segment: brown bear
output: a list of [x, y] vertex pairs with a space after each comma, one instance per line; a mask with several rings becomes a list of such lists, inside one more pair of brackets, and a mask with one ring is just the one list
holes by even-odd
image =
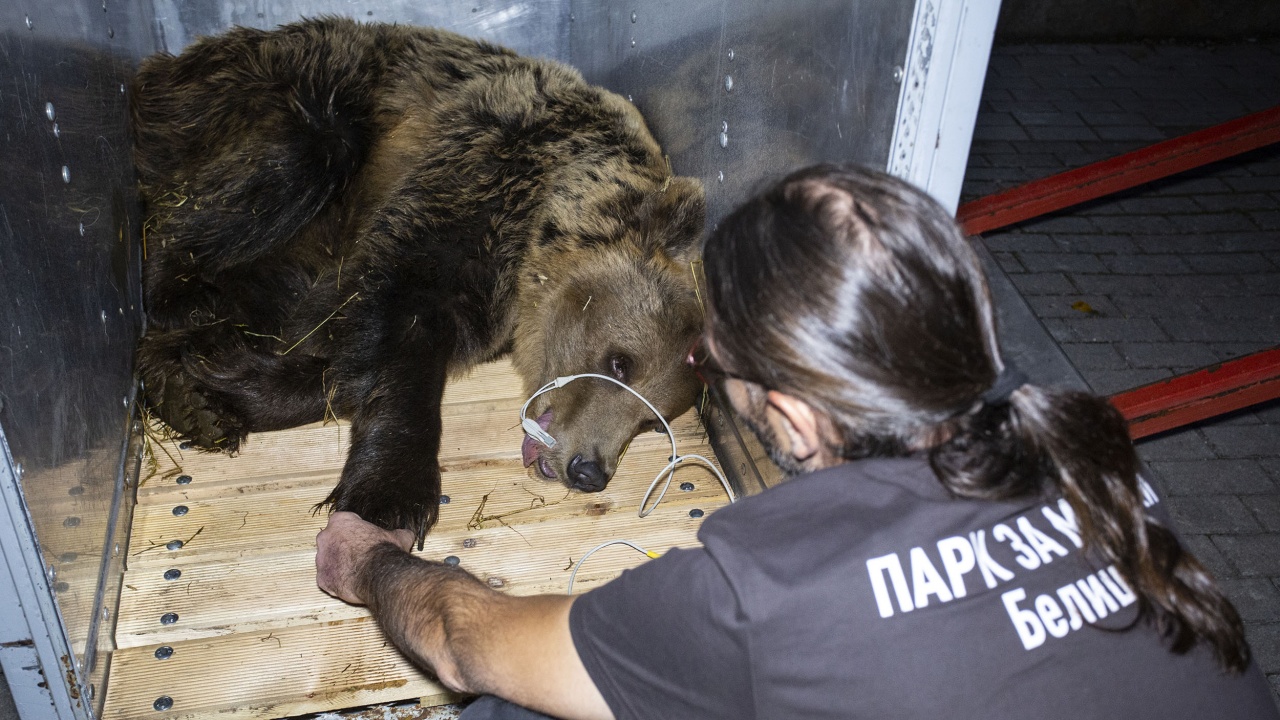
[[[639, 390], [669, 419], [689, 408], [699, 384], [683, 361], [702, 324], [693, 275], [705, 214], [702, 186], [690, 178], [675, 177], [637, 110], [620, 96], [587, 84], [574, 69], [438, 30], [324, 18], [264, 31], [242, 28], [197, 41], [178, 56], [160, 54], [144, 61], [131, 89], [131, 121], [140, 191], [144, 204], [144, 290], [148, 325], [137, 356], [147, 405], [179, 435], [199, 448], [235, 451], [246, 434], [322, 420], [330, 411], [352, 421], [351, 448], [339, 483], [324, 503], [389, 528], [406, 527], [423, 537], [438, 516], [441, 401], [446, 377], [508, 352], [530, 392], [556, 377], [587, 372], [606, 374]], [[581, 380], [538, 398], [531, 413], [557, 440], [553, 449], [526, 440], [524, 455], [540, 474], [586, 492], [604, 489], [628, 440], [659, 420], [623, 389], [601, 380]]]

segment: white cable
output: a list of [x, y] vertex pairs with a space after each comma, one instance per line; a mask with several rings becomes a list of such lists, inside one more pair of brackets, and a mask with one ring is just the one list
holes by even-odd
[[594, 553], [608, 546], [621, 544], [626, 545], [644, 554], [652, 559], [660, 558], [660, 554], [646, 549], [630, 541], [618, 539], [605, 542], [595, 547], [582, 556], [579, 561], [575, 564], [570, 576], [568, 583], [567, 594], [572, 595], [573, 583], [580, 568], [585, 561]]
[[[679, 465], [687, 460], [698, 460], [711, 469], [725, 490], [731, 503], [737, 501], [727, 480], [717, 467], [708, 459], [702, 455], [690, 454], [692, 455], [674, 456], [676, 458], [667, 464], [654, 479], [642, 498], [638, 515], [643, 518], [649, 515], [663, 499], [670, 485], [675, 470]], [[654, 503], [648, 510], [645, 509], [651, 495], [665, 474], [666, 482]]]
[[[519, 413], [521, 426], [525, 432], [548, 448], [554, 448], [557, 441], [533, 419], [527, 416], [529, 406], [540, 395], [563, 386], [579, 378], [596, 378], [608, 381], [626, 390], [644, 403], [654, 414], [662, 424], [671, 444], [671, 455], [668, 463], [655, 477], [643, 497], [638, 512], [640, 518], [646, 517], [653, 512], [665, 496], [677, 466], [687, 460], [698, 460], [710, 468], [725, 490], [731, 503], [736, 502], [736, 498], [726, 478], [713, 462], [700, 455], [682, 456], [678, 454], [674, 433], [661, 412], [639, 392], [613, 377], [594, 373], [557, 377], [537, 390], [522, 406]], [[651, 507], [645, 509], [651, 494], [665, 475], [667, 481]]]

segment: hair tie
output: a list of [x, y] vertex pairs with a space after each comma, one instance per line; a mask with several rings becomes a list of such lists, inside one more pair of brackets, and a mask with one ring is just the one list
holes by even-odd
[[990, 388], [982, 395], [981, 400], [985, 405], [992, 406], [1007, 404], [1013, 392], [1028, 383], [1028, 377], [1015, 366], [1011, 361], [1005, 360], [1001, 371]]

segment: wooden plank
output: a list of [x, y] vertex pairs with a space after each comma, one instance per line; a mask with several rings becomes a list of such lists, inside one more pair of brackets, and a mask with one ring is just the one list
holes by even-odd
[[[648, 458], [635, 469], [645, 482], [620, 483], [619, 491], [594, 494], [547, 492], [541, 501], [529, 492], [525, 483], [506, 482], [502, 487], [473, 481], [448, 505], [442, 507], [442, 521], [430, 535], [421, 556], [438, 560], [454, 554], [464, 566], [482, 577], [502, 577], [504, 585], [517, 594], [564, 591], [569, 574], [568, 561], [605, 540], [623, 537], [658, 551], [693, 542], [697, 524], [687, 514], [694, 506], [707, 512], [724, 505], [728, 499], [710, 472], [697, 465], [681, 468], [674, 483], [694, 482], [694, 491], [672, 490], [654, 513], [642, 520], [637, 513], [641, 491], [666, 458]], [[352, 617], [351, 608], [318, 592], [314, 584], [314, 534], [323, 526], [323, 518], [312, 518], [303, 507], [306, 531], [295, 528], [287, 550], [243, 555], [244, 548], [261, 547], [264, 533], [247, 524], [234, 530], [245, 542], [209, 537], [209, 547], [198, 547], [205, 533], [191, 543], [186, 556], [162, 549], [144, 554], [162, 561], [132, 563], [122, 593], [116, 642], [123, 648], [170, 639], [189, 639], [235, 633], [258, 627], [283, 627]], [[645, 558], [631, 550], [633, 557], [593, 558], [583, 572], [579, 587], [588, 588], [596, 578], [613, 575]], [[504, 516], [475, 523], [471, 521], [485, 494], [485, 516]], [[176, 612], [180, 621], [168, 627], [159, 623], [161, 615]], [[164, 580], [164, 571], [177, 568], [183, 574], [176, 580]], [[279, 508], [276, 512], [287, 519], [291, 512]]]
[[[158, 458], [152, 482], [140, 489], [120, 607], [104, 716], [115, 718], [266, 718], [422, 697], [442, 702], [441, 689], [390, 648], [364, 609], [346, 605], [321, 593], [314, 585], [314, 537], [325, 521], [311, 510], [336, 482], [346, 452], [346, 425], [315, 426], [253, 436], [238, 457], [192, 453]], [[643, 519], [636, 516], [642, 494], [671, 451], [666, 436], [647, 432], [634, 440], [614, 479], [603, 493], [583, 494], [541, 479], [521, 466], [519, 448], [522, 435], [514, 420], [524, 393], [508, 364], [495, 364], [449, 386], [442, 460], [443, 489], [450, 498], [421, 555], [428, 558], [459, 557], [461, 565], [505, 592], [523, 594], [564, 592], [573, 561], [606, 539], [627, 539], [657, 551], [695, 545], [699, 521], [688, 514], [695, 507], [710, 513], [728, 500], [710, 471], [692, 463], [677, 471], [671, 492], [655, 512]], [[574, 591], [584, 591], [647, 559], [623, 546], [594, 554], [578, 575]], [[691, 412], [673, 423], [681, 452], [713, 456], [695, 413]], [[172, 709], [157, 713], [151, 705], [161, 695], [173, 698]], [[174, 649], [170, 659], [158, 660], [154, 650], [162, 645]], [[194, 479], [187, 485], [173, 482], [179, 468]], [[172, 625], [159, 622], [165, 612], [179, 616]], [[178, 550], [164, 547], [173, 538], [186, 541]], [[165, 580], [169, 568], [182, 571], [178, 580]], [[676, 489], [686, 480], [694, 485], [690, 492]]]
[[958, 209], [957, 218], [966, 233], [972, 235], [987, 233], [1029, 219], [1038, 217], [1275, 143], [1280, 142], [1280, 105], [1121, 155], [1035, 181], [967, 203]]
[[[368, 615], [342, 622], [234, 635], [207, 640], [171, 643], [173, 654], [166, 660], [157, 659], [154, 646], [120, 650], [113, 654], [103, 718], [118, 720], [138, 718], [244, 718], [272, 718], [422, 697], [439, 704], [450, 699], [444, 688], [433, 681], [387, 644], [381, 631]], [[152, 706], [160, 696], [172, 699], [172, 708], [162, 713]]]
[[1129, 390], [1108, 398], [1129, 423], [1129, 432], [1133, 440], [1170, 430], [1280, 397], [1280, 345], [1269, 349]]

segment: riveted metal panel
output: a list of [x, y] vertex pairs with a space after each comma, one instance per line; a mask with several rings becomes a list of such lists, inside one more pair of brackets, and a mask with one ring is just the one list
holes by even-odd
[[58, 714], [87, 712], [105, 663], [97, 663], [99, 638], [108, 643], [120, 573], [112, 554], [117, 517], [129, 509], [121, 472], [133, 401], [132, 351], [141, 327], [138, 227], [125, 126], [125, 86], [140, 55], [152, 50], [148, 5], [132, 0], [17, 0], [0, 15], [0, 161], [5, 179], [0, 189], [0, 423], [8, 450], [0, 456], [13, 483], [5, 494], [6, 513], [15, 541], [3, 547], [15, 585], [26, 595], [23, 607]]
[[886, 168], [899, 95], [899, 82], [912, 22], [913, 3], [851, 0], [663, 0], [648, 2], [576, 0], [571, 2], [570, 57], [589, 80], [631, 98], [646, 117], [656, 137], [669, 152], [675, 173], [699, 177], [707, 188], [709, 220], [712, 225], [766, 179], [815, 162], [854, 162]]
[[526, 54], [568, 61], [567, 33], [568, 8], [564, 0], [532, 0], [497, 2], [490, 0], [474, 0], [425, 2], [408, 0], [154, 0], [155, 30], [160, 48], [176, 54], [199, 36], [215, 34], [236, 26], [268, 29], [307, 17], [335, 15], [372, 22], [386, 22], [439, 27], [473, 37], [486, 39]]

